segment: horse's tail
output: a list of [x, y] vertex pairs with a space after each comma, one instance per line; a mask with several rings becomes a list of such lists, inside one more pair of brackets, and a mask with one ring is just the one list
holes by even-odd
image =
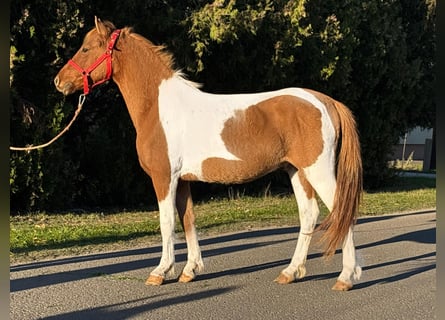
[[333, 207], [330, 213], [321, 223], [316, 230], [325, 230], [320, 241], [325, 241], [327, 245], [324, 253], [326, 257], [332, 256], [340, 244], [342, 244], [351, 226], [355, 224], [363, 189], [363, 173], [359, 137], [355, 120], [351, 111], [344, 104], [335, 101], [336, 110], [339, 117], [341, 136], [338, 140], [340, 145], [340, 149], [337, 156], [336, 189], [334, 199]]

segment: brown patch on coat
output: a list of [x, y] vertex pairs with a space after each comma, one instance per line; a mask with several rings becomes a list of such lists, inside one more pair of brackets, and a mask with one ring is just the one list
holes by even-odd
[[170, 191], [171, 177], [171, 171], [166, 139], [165, 135], [160, 123], [161, 122], [156, 122], [155, 118], [146, 120], [147, 125], [153, 125], [154, 131], [146, 130], [148, 131], [140, 130], [138, 133], [136, 141], [136, 146], [139, 162], [141, 166], [144, 170], [151, 178], [158, 201], [161, 201], [166, 198]]
[[311, 199], [315, 197], [315, 191], [314, 189], [307, 179], [305, 174], [303, 170], [299, 170], [298, 173], [299, 179], [302, 186], [305, 192], [308, 199]]
[[193, 204], [190, 187], [190, 182], [181, 180], [178, 181], [178, 185], [176, 199], [176, 205], [181, 224], [185, 233], [187, 239], [190, 235], [190, 232], [193, 230], [195, 222], [195, 215], [193, 209]]
[[338, 103], [336, 100], [322, 93], [309, 89], [304, 89], [313, 95], [324, 104], [328, 112], [330, 118], [334, 127], [336, 134], [336, 140], [338, 140], [340, 133], [341, 128], [340, 125], [340, 120], [335, 104]]
[[221, 135], [227, 149], [230, 152], [241, 160], [229, 160], [221, 158], [208, 158], [202, 162], [202, 171], [205, 182], [240, 183], [252, 180], [275, 170], [287, 162], [297, 168], [304, 168], [314, 163], [322, 151], [323, 147], [321, 112], [309, 102], [301, 98], [289, 95], [284, 95], [265, 100], [242, 111], [236, 112], [235, 116], [227, 120]]
[[194, 174], [190, 173], [186, 173], [181, 176], [181, 179], [185, 181], [197, 181], [199, 180], [197, 176]]

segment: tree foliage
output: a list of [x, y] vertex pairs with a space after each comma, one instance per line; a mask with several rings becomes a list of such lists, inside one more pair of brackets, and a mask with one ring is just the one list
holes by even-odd
[[[85, 34], [94, 24], [94, 15], [113, 21], [118, 27], [133, 26], [136, 31], [158, 44], [164, 44], [175, 55], [177, 67], [183, 69], [192, 80], [203, 83], [204, 90], [218, 93], [255, 92], [293, 86], [309, 87], [326, 93], [350, 106], [356, 116], [359, 125], [367, 188], [383, 185], [391, 173], [386, 165], [394, 144], [403, 133], [416, 126], [433, 127], [435, 121], [434, 88], [435, 44], [435, 1], [393, 0], [336, 1], [332, 0], [213, 0], [98, 1], [78, 0], [69, 2], [34, 0], [19, 0], [11, 3], [10, 32], [11, 145], [37, 144], [49, 140], [63, 128], [73, 113], [77, 102], [77, 96], [64, 97], [54, 89], [52, 80], [58, 70], [77, 50]], [[79, 207], [130, 207], [155, 204], [155, 199], [149, 179], [139, 167], [134, 145], [135, 133], [122, 98], [116, 86], [111, 83], [98, 88], [87, 101], [80, 119], [63, 138], [46, 149], [27, 153], [11, 152], [10, 163], [11, 208], [15, 211], [58, 210]], [[282, 181], [282, 175], [267, 176], [268, 181]]]

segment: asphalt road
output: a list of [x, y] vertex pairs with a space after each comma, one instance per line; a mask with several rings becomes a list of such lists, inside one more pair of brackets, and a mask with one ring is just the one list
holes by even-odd
[[[205, 238], [200, 241], [206, 268], [192, 283], [184, 284], [171, 279], [160, 287], [145, 286], [144, 282], [150, 271], [160, 260], [160, 246], [43, 261], [10, 267], [10, 318], [19, 320], [36, 319], [209, 319], [359, 319], [363, 320], [372, 319], [435, 319], [436, 265], [436, 211], [427, 211], [408, 214], [390, 215], [362, 218], [356, 227], [355, 238], [357, 248], [363, 260], [363, 277], [349, 292], [337, 292], [330, 289], [341, 269], [341, 256], [338, 252], [330, 262], [326, 263], [320, 255], [320, 249], [313, 240], [307, 262], [307, 274], [305, 278], [288, 285], [278, 285], [272, 281], [288, 263], [295, 247], [298, 228], [289, 227], [254, 230]], [[184, 243], [180, 240], [176, 247], [177, 275], [185, 263], [186, 253]]]

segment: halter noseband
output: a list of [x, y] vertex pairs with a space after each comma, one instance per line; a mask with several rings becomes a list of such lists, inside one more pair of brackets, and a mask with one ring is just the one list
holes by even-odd
[[[84, 69], [81, 67], [71, 59], [67, 63], [72, 66], [82, 74], [83, 79], [84, 91], [84, 95], [88, 94], [92, 88], [109, 80], [112, 74], [112, 53], [116, 42], [119, 36], [121, 31], [120, 29], [117, 29], [112, 33], [106, 52], [99, 57], [91, 66], [86, 69]], [[107, 71], [105, 76], [103, 79], [96, 82], [90, 85], [89, 80], [91, 79], [90, 75], [92, 71], [96, 69], [105, 59], [106, 61]]]

